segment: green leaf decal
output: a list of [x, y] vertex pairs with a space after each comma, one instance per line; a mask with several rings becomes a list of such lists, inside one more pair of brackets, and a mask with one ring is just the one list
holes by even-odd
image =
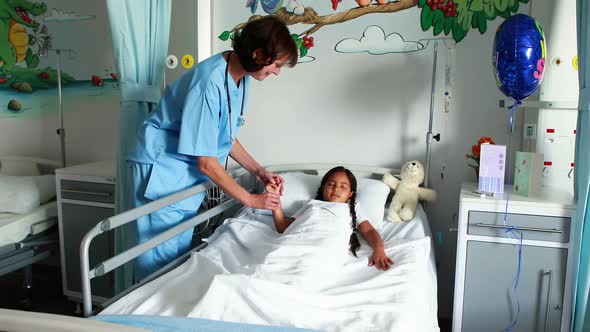
[[221, 34], [220, 34], [218, 38], [223, 41], [227, 41], [228, 40], [230, 36], [230, 32], [229, 31], [225, 31]]
[[478, 12], [483, 10], [484, 2], [483, 0], [473, 0], [469, 6], [469, 10], [473, 12]]
[[429, 6], [426, 6], [422, 9], [421, 14], [421, 20], [420, 18], [421, 27], [423, 31], [427, 31], [433, 24], [433, 19], [434, 13], [430, 8]]
[[459, 42], [462, 40], [463, 40], [467, 33], [467, 31], [463, 29], [461, 25], [456, 21], [455, 21], [452, 28], [452, 32], [454, 40], [458, 43]]
[[446, 19], [444, 25], [444, 31], [445, 35], [447, 35], [451, 32], [453, 24], [455, 20], [453, 19]]
[[300, 49], [300, 56], [301, 58], [305, 57], [308, 51], [308, 48], [304, 46], [303, 45]]

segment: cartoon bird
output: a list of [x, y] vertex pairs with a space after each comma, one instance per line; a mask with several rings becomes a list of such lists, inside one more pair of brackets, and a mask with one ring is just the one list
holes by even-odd
[[246, 7], [250, 8], [253, 15], [255, 13], [258, 7], [258, 2], [260, 2], [264, 11], [269, 14], [275, 14], [283, 5], [283, 1], [285, 0], [247, 0]]

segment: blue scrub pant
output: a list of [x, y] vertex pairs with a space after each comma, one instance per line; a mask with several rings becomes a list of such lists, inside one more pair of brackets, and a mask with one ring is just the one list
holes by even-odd
[[[152, 249], [139, 256], [135, 259], [133, 278], [135, 282], [138, 282], [164, 266], [168, 263], [187, 252], [190, 248], [192, 239], [193, 229], [191, 228], [183, 233]], [[195, 206], [195, 210], [182, 210], [172, 204], [161, 209], [139, 218], [136, 220], [134, 233], [135, 233], [136, 243], [142, 243], [190, 218], [194, 217], [197, 213], [198, 205]], [[144, 164], [129, 162], [128, 185], [131, 208], [135, 208], [146, 204], [152, 201], [144, 196], [147, 185], [152, 168], [152, 164]]]

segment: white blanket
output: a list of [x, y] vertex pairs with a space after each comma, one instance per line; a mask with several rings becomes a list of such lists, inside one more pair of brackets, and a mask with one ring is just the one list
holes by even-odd
[[[266, 224], [240, 219], [228, 219], [215, 233], [209, 246], [200, 252], [193, 254], [189, 260], [176, 269], [131, 293], [104, 310], [101, 314], [130, 314], [187, 316], [246, 323], [302, 327], [327, 331], [438, 331], [436, 316], [429, 304], [434, 295], [427, 285], [430, 250], [430, 238], [409, 241], [395, 240], [386, 243], [386, 252], [395, 262], [391, 269], [385, 272], [366, 266], [371, 249], [362, 246], [358, 258], [346, 253], [350, 226], [346, 222], [339, 226], [337, 213], [320, 208], [301, 216], [282, 236]], [[326, 226], [331, 224], [332, 233]]]

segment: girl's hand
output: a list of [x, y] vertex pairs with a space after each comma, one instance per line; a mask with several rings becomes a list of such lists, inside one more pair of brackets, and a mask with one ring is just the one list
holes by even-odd
[[266, 171], [266, 169], [262, 169], [259, 173], [258, 178], [266, 185], [270, 184], [275, 185], [279, 188], [278, 194], [282, 195], [284, 190], [284, 181], [282, 177], [280, 175], [276, 174]]
[[273, 193], [276, 194], [280, 194], [280, 190], [279, 186], [274, 184], [268, 183], [265, 188], [267, 192]]
[[369, 266], [374, 266], [379, 270], [384, 270], [382, 271], [388, 270], [393, 263], [394, 263], [385, 253], [384, 249], [375, 249], [372, 256], [369, 259]]

